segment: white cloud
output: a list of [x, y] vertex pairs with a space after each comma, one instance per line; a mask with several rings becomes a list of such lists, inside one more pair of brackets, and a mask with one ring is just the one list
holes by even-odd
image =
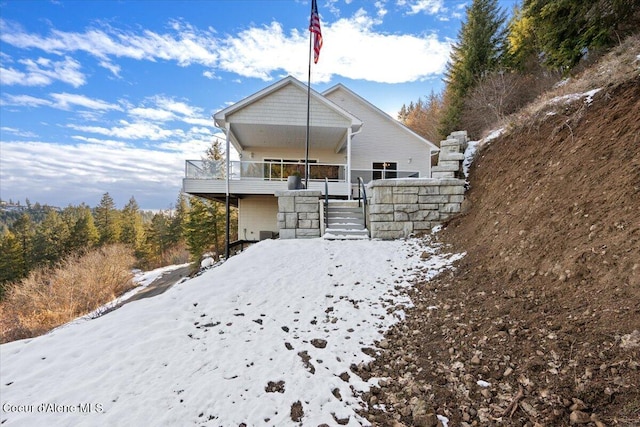
[[377, 10], [377, 16], [381, 18], [383, 18], [388, 12], [383, 1], [376, 1], [374, 4]]
[[160, 34], [146, 29], [140, 34], [119, 30], [109, 27], [102, 29], [90, 29], [83, 32], [67, 32], [53, 29], [49, 36], [26, 33], [20, 25], [0, 19], [0, 39], [4, 42], [23, 49], [38, 49], [51, 53], [60, 55], [66, 53], [82, 51], [101, 59], [100, 65], [109, 68], [113, 71], [118, 70], [107, 59], [111, 57], [125, 57], [135, 59], [152, 61], [159, 59], [176, 61], [179, 65], [184, 66], [196, 63], [207, 65], [214, 65], [217, 59], [216, 48], [216, 40], [212, 33], [207, 31], [199, 31], [188, 25], [178, 25], [174, 26], [178, 33], [174, 35], [168, 34]]
[[200, 115], [202, 109], [190, 106], [184, 102], [173, 100], [175, 99], [160, 96], [155, 97], [155, 101], [160, 108], [163, 108], [169, 111], [183, 115], [188, 117], [192, 117]]
[[295, 75], [302, 75], [307, 66], [305, 61], [301, 61], [300, 58], [305, 58], [308, 53], [308, 39], [307, 34], [300, 34], [297, 30], [293, 30], [289, 35], [285, 34], [281, 25], [275, 21], [268, 25], [260, 27], [255, 27], [242, 31], [236, 36], [228, 36], [219, 50], [220, 56], [219, 67], [226, 71], [235, 73], [245, 77], [259, 78], [265, 80], [271, 80], [273, 72], [279, 69]]
[[164, 140], [173, 137], [180, 137], [184, 132], [180, 129], [165, 129], [153, 123], [141, 122], [130, 123], [122, 119], [119, 126], [108, 128], [100, 126], [86, 126], [82, 125], [68, 124], [67, 127], [82, 132], [103, 135], [110, 137], [121, 138], [129, 140], [149, 140], [153, 141]]
[[135, 107], [129, 104], [127, 113], [138, 121], [156, 121], [160, 122], [177, 121], [192, 125], [204, 126], [209, 128], [214, 127], [213, 121], [205, 117], [202, 108], [192, 106], [182, 101], [178, 101], [174, 99], [165, 96], [157, 95], [146, 100], [143, 106]]
[[[118, 76], [121, 70], [112, 59], [123, 57], [148, 61], [164, 60], [176, 62], [180, 66], [198, 64], [208, 68], [202, 75], [214, 79], [218, 70], [267, 81], [279, 76], [290, 74], [302, 78], [306, 75], [307, 63], [299, 59], [308, 55], [308, 32], [295, 29], [287, 31], [276, 21], [260, 26], [252, 26], [233, 35], [220, 36], [213, 30], [200, 31], [189, 24], [177, 21], [172, 24], [173, 33], [159, 33], [147, 30], [137, 33], [110, 28], [89, 29], [84, 32], [66, 32], [52, 29], [49, 35], [30, 34], [16, 24], [0, 20], [1, 38], [4, 42], [23, 49], [39, 49], [52, 54], [67, 54], [78, 51], [84, 51], [99, 59], [98, 64]], [[450, 42], [439, 40], [436, 35], [390, 34], [375, 31], [387, 13], [384, 2], [376, 1], [376, 16], [371, 16], [361, 8], [351, 17], [322, 22], [324, 45], [317, 70], [319, 82], [328, 82], [334, 75], [383, 83], [398, 83], [419, 80], [442, 72], [449, 54]], [[79, 73], [80, 64], [67, 57], [55, 67], [53, 62], [46, 64], [26, 63], [27, 71], [10, 68], [3, 72], [3, 78], [11, 84], [26, 83], [42, 85], [51, 83], [55, 77], [45, 71], [52, 67], [58, 71], [55, 78], [76, 86], [84, 83], [84, 76]], [[442, 1], [431, 0], [413, 1], [403, 0], [399, 2], [415, 12], [435, 13], [443, 10]]]
[[0, 134], [3, 133], [8, 133], [16, 136], [28, 138], [34, 138], [37, 136], [34, 132], [28, 131], [24, 131], [16, 128], [8, 127], [0, 127]]
[[398, 0], [397, 4], [400, 6], [407, 6], [410, 10], [407, 14], [412, 15], [417, 14], [422, 12], [430, 15], [434, 15], [443, 12], [447, 10], [444, 6], [444, 0]]
[[120, 75], [121, 67], [118, 65], [108, 61], [104, 60], [103, 60], [99, 62], [100, 66], [110, 71], [114, 76], [119, 77]]
[[76, 88], [85, 84], [86, 80], [84, 74], [80, 72], [81, 66], [79, 62], [69, 57], [61, 61], [54, 61], [41, 57], [35, 60], [29, 59], [17, 61], [24, 66], [24, 71], [18, 70], [14, 68], [0, 68], [0, 84], [10, 86], [16, 85], [29, 86], [45, 86], [51, 84], [55, 81], [61, 81], [69, 84]]
[[[0, 161], [0, 180], [3, 184], [3, 198], [23, 199], [27, 197], [42, 203], [60, 204], [61, 202], [74, 204], [86, 202], [92, 205], [97, 204], [101, 195], [108, 191], [115, 197], [122, 197], [117, 203], [123, 205], [133, 194], [141, 207], [151, 209], [164, 209], [168, 207], [167, 200], [174, 200], [179, 190], [184, 168], [184, 159], [199, 159], [210, 143], [210, 139], [191, 139], [183, 142], [163, 144], [160, 151], [155, 147], [138, 147], [116, 140], [102, 140], [91, 138], [76, 137], [81, 143], [73, 145], [38, 141], [24, 142], [3, 140]], [[127, 193], [123, 194], [122, 188], [127, 188]]]
[[378, 21], [361, 11], [351, 18], [338, 20], [327, 29], [320, 61], [315, 71], [318, 80], [327, 82], [331, 79], [332, 73], [353, 79], [359, 79], [384, 83], [401, 83], [422, 80], [443, 72], [450, 53], [450, 41], [439, 41], [435, 34], [423, 36], [375, 33], [374, 28]]
[[146, 119], [154, 121], [166, 121], [173, 120], [176, 116], [171, 112], [163, 109], [151, 108], [136, 107], [129, 110], [128, 113], [132, 116], [142, 119]]
[[52, 102], [48, 100], [28, 95], [5, 95], [2, 99], [2, 104], [0, 105], [15, 106], [37, 107], [46, 106], [52, 106]]
[[54, 93], [50, 95], [54, 100], [55, 102], [52, 106], [59, 109], [68, 110], [73, 106], [78, 106], [94, 110], [106, 111], [109, 110], [123, 110], [119, 105], [100, 100], [90, 98], [83, 95], [64, 93]]
[[189, 118], [183, 118], [182, 120], [183, 122], [188, 124], [202, 126], [212, 128], [216, 127], [215, 126], [213, 120], [210, 118], [198, 118], [193, 117]]

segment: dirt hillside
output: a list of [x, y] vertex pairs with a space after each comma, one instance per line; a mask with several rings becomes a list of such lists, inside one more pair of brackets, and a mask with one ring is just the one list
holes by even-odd
[[416, 306], [408, 312], [407, 320], [389, 331], [385, 350], [374, 364], [358, 369], [363, 376], [390, 377], [364, 397], [373, 409], [384, 405], [386, 412], [370, 409], [369, 418], [375, 425], [438, 425], [433, 413], [447, 415], [450, 426], [491, 425], [520, 426], [640, 426], [640, 78], [637, 72], [631, 80], [603, 87], [588, 103], [585, 98], [566, 104], [552, 104], [483, 148], [471, 168], [465, 213], [452, 220], [439, 235], [440, 241], [468, 254], [458, 263], [456, 271], [416, 286], [412, 296]]

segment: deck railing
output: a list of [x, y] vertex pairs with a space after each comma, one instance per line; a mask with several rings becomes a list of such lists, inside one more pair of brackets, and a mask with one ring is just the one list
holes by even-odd
[[[290, 162], [284, 162], [234, 161], [230, 161], [230, 180], [286, 181], [288, 176], [298, 173], [304, 178], [304, 163]], [[189, 179], [222, 180], [226, 179], [226, 163], [223, 159], [218, 161], [208, 160], [186, 160], [185, 177]], [[352, 169], [350, 182], [357, 188], [359, 176], [365, 184], [377, 179], [410, 178], [419, 177], [420, 173], [416, 171], [396, 170]], [[309, 163], [310, 173], [309, 179], [313, 181], [323, 181], [326, 177], [329, 182], [346, 182], [346, 171], [347, 165], [343, 164], [317, 163]]]
[[[304, 163], [284, 162], [231, 161], [229, 179], [234, 180], [249, 180], [286, 181], [289, 175], [298, 174], [304, 177], [305, 169]], [[189, 179], [198, 179], [221, 180], [226, 179], [226, 163], [223, 159], [218, 161], [210, 160], [187, 160], [185, 167], [185, 177]], [[346, 182], [346, 164], [309, 163], [309, 180], [322, 180], [326, 178], [332, 182]]]

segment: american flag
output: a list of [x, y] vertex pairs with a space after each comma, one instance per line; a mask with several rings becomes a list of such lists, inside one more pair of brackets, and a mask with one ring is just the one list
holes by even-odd
[[309, 31], [314, 34], [314, 42], [313, 46], [314, 54], [314, 62], [316, 65], [319, 59], [320, 52], [323, 42], [320, 24], [320, 18], [318, 12], [317, 4], [316, 0], [312, 0], [311, 18], [310, 19]]

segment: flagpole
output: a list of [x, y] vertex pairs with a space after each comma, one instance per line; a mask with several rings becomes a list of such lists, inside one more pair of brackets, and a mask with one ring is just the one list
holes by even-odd
[[310, 96], [311, 90], [310, 86], [311, 72], [311, 62], [312, 44], [313, 32], [309, 31], [309, 43], [308, 66], [307, 109], [306, 133], [305, 156], [305, 188], [308, 189], [309, 167], [309, 156], [310, 134]]

